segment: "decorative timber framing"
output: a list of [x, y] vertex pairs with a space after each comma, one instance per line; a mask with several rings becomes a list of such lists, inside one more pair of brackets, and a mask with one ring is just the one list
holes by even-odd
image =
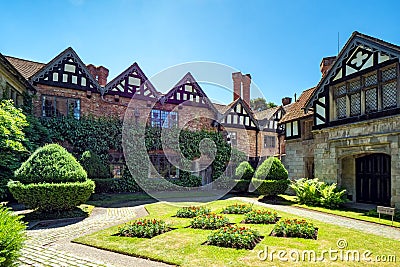
[[232, 102], [227, 110], [221, 117], [220, 121], [222, 126], [226, 128], [243, 128], [243, 127], [247, 130], [255, 130], [259, 131], [260, 128], [258, 122], [255, 117], [249, 106], [241, 99], [243, 98], [239, 98]]
[[107, 84], [104, 90], [104, 94], [117, 95], [124, 97], [132, 98], [135, 94], [135, 98], [147, 100], [156, 98], [157, 100], [160, 96], [160, 94], [148, 79], [144, 73], [135, 61], [133, 64]]
[[207, 96], [195, 79], [189, 71], [183, 77], [171, 90], [161, 97], [160, 102], [162, 105], [167, 104], [173, 104], [178, 105], [187, 103], [192, 106], [203, 107], [212, 109], [213, 114], [218, 114], [217, 110]]
[[100, 93], [102, 89], [96, 80], [89, 71], [86, 66], [72, 48], [69, 47], [55, 57], [31, 78], [32, 85], [43, 84], [51, 86], [81, 90]]
[[[400, 56], [400, 47], [378, 39], [356, 32], [354, 32], [341, 51], [331, 68], [321, 80], [313, 94], [304, 107], [307, 113], [311, 108], [314, 112], [314, 129], [318, 129], [352, 122], [359, 121], [391, 115], [398, 114], [400, 110], [399, 81], [399, 69], [398, 64]], [[396, 65], [395, 77], [392, 80], [398, 81], [394, 89], [386, 89], [387, 93], [383, 91], [383, 85], [386, 81], [382, 78], [383, 73], [387, 67]], [[385, 103], [381, 104], [385, 95], [389, 95], [397, 101], [396, 105], [389, 108], [385, 108]], [[370, 76], [376, 72], [377, 82], [375, 87]], [[379, 108], [365, 101], [375, 101], [380, 103]], [[376, 87], [376, 91], [367, 91], [373, 89]]]

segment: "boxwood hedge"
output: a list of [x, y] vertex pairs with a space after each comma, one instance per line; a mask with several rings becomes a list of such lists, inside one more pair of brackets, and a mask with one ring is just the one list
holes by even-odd
[[30, 208], [39, 210], [40, 211], [50, 212], [64, 210], [70, 210], [83, 203], [88, 200], [90, 196], [94, 191], [95, 185], [93, 181], [89, 179], [83, 182], [53, 183], [23, 184], [17, 181], [9, 181], [8, 186], [9, 190], [19, 203], [22, 203]]
[[57, 144], [49, 144], [38, 149], [27, 159], [15, 173], [15, 179], [24, 184], [47, 182], [51, 183], [70, 182], [84, 182], [87, 178], [86, 172], [73, 155], [69, 153], [66, 149]]

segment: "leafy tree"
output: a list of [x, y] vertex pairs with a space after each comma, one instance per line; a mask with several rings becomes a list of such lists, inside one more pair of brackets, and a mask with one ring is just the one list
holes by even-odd
[[277, 106], [275, 103], [271, 102], [267, 102], [265, 98], [259, 97], [250, 100], [250, 105], [254, 112], [255, 111], [261, 111], [265, 110], [269, 108], [272, 108]]
[[15, 170], [19, 167], [21, 158], [28, 152], [24, 144], [25, 140], [24, 127], [28, 126], [26, 118], [22, 111], [14, 106], [12, 100], [2, 100], [0, 103], [0, 199], [6, 196], [5, 185], [8, 179], [12, 178], [14, 170]]
[[110, 174], [109, 165], [104, 162], [97, 154], [91, 151], [85, 151], [82, 155], [80, 161], [80, 162], [82, 166], [86, 171], [89, 179], [96, 178], [110, 178]]

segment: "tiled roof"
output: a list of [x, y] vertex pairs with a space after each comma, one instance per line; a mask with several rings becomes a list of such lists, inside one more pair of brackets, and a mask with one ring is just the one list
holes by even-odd
[[268, 119], [269, 121], [272, 117], [280, 107], [281, 106], [276, 106], [278, 107], [269, 108], [265, 110], [257, 112], [254, 112], [256, 118], [259, 120]]
[[279, 123], [283, 123], [294, 120], [302, 118], [307, 117], [313, 114], [313, 113], [310, 109], [307, 114], [305, 113], [304, 108], [307, 102], [314, 92], [316, 88], [317, 87], [314, 87], [303, 91], [301, 95], [297, 101], [287, 106], [286, 111], [286, 113], [282, 118]]
[[20, 72], [25, 79], [29, 79], [31, 77], [41, 69], [46, 64], [42, 63], [36, 62], [18, 58], [9, 56], [5, 56], [6, 59]]
[[230, 105], [216, 104], [218, 103], [212, 103], [216, 109], [219, 113], [224, 114], [228, 109]]

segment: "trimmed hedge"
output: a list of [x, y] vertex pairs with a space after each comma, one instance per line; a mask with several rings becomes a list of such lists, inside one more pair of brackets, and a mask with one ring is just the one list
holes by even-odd
[[255, 177], [256, 179], [267, 180], [283, 180], [288, 179], [288, 173], [284, 166], [279, 159], [278, 159], [274, 157], [269, 157], [258, 167], [255, 173]]
[[15, 179], [24, 184], [47, 182], [50, 183], [75, 182], [84, 182], [87, 178], [86, 172], [76, 159], [64, 148], [57, 144], [49, 144], [38, 149], [27, 159], [15, 173]]
[[232, 190], [240, 192], [246, 192], [248, 191], [249, 183], [250, 185], [250, 180], [246, 180], [240, 179], [242, 180], [234, 180], [237, 182], [233, 189]]
[[7, 208], [1, 207], [0, 205], [0, 266], [13, 266], [15, 262], [20, 256], [20, 251], [23, 246], [23, 243], [25, 239], [25, 230], [26, 226], [21, 220], [22, 216], [17, 216]]
[[37, 209], [40, 211], [50, 212], [64, 210], [71, 210], [88, 200], [90, 196], [94, 191], [95, 185], [93, 181], [89, 179], [83, 182], [55, 183], [57, 184], [49, 183], [29, 184], [25, 185], [17, 181], [11, 181], [7, 184], [10, 191], [19, 203], [22, 203], [28, 207], [33, 209]]
[[262, 195], [271, 196], [275, 196], [281, 194], [283, 194], [287, 189], [290, 183], [290, 180], [286, 179], [287, 180], [261, 180], [255, 181], [260, 183], [260, 185], [257, 189], [257, 192]]
[[109, 165], [104, 162], [97, 154], [91, 151], [85, 151], [82, 155], [80, 159], [80, 162], [82, 166], [86, 171], [87, 173], [87, 177], [91, 179], [94, 178], [110, 178], [110, 172]]
[[254, 170], [250, 163], [246, 161], [242, 161], [238, 166], [235, 171], [235, 176], [239, 179], [247, 180], [251, 180], [254, 174]]

